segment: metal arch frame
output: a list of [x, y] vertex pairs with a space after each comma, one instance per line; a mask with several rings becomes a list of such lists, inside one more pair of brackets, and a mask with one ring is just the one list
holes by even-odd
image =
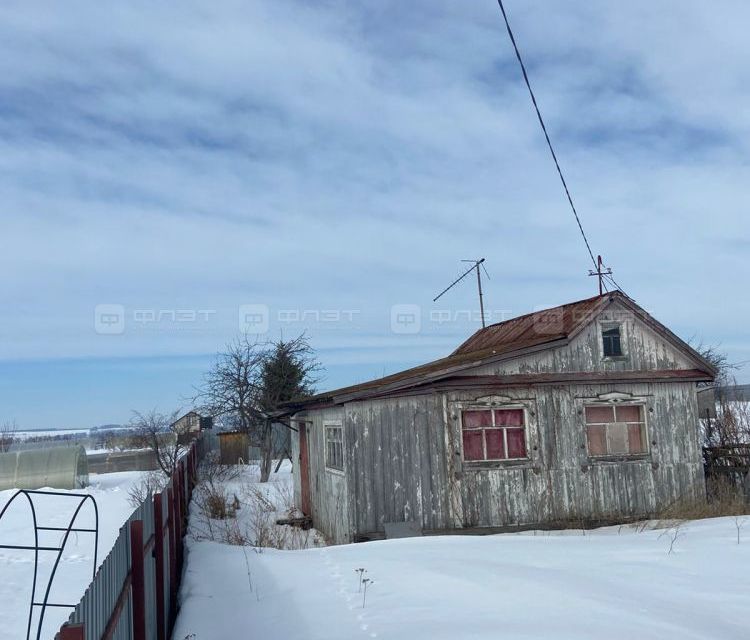
[[[48, 600], [52, 584], [64, 550], [71, 532], [94, 533], [94, 553], [92, 579], [96, 576], [98, 555], [99, 521], [98, 506], [94, 497], [90, 494], [21, 489], [16, 492], [0, 511], [0, 522], [12, 503], [21, 495], [25, 496], [31, 510], [34, 529], [34, 545], [8, 545], [0, 544], [0, 549], [34, 550], [34, 567], [32, 589], [29, 607], [29, 614], [27, 626], [26, 640], [30, 640], [34, 606], [42, 607], [37, 627], [36, 640], [40, 640], [46, 607], [62, 607], [74, 609], [77, 604], [49, 603]], [[36, 511], [32, 495], [47, 495], [80, 499], [78, 504], [66, 527], [39, 526]], [[39, 551], [45, 551], [58, 552], [41, 602], [36, 601]], [[90, 500], [94, 508], [95, 524], [93, 528], [74, 527], [77, 518], [85, 503]], [[39, 531], [62, 531], [64, 535], [59, 546], [39, 546]]]

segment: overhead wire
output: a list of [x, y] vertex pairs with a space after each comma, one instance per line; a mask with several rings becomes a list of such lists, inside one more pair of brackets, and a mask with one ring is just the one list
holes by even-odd
[[[540, 125], [571, 209], [591, 260], [597, 271], [599, 267], [584, 229], [566, 180], [559, 162], [533, 90], [530, 81], [529, 77], [507, 15], [503, 0], [498, 0], [498, 4], [501, 11], [508, 35], [512, 44], [527, 88]], [[625, 293], [623, 289], [611, 276], [607, 275], [613, 286]]]

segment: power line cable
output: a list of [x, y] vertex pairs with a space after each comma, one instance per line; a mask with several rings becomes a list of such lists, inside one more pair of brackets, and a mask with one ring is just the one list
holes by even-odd
[[597, 269], [597, 262], [585, 233], [579, 216], [555, 152], [534, 93], [532, 89], [526, 68], [522, 58], [509, 22], [507, 14], [502, 0], [498, 0], [499, 7], [502, 13], [508, 34], [515, 51], [516, 56], [518, 61], [535, 110], [557, 170], [571, 208], [593, 264]]
[[632, 299], [617, 282], [613, 277], [611, 274], [607, 274], [605, 278], [609, 279], [609, 280], [615, 288], [628, 297]]

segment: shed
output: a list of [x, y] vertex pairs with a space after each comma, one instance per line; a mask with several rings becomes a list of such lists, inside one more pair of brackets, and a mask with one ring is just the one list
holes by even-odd
[[247, 433], [240, 431], [226, 431], [217, 434], [219, 439], [220, 447], [220, 464], [227, 465], [234, 465], [246, 463], [248, 459], [249, 447], [249, 438]]
[[41, 449], [24, 450], [0, 454], [0, 490], [11, 489], [38, 489], [44, 487], [60, 489], [78, 489], [88, 485], [88, 469], [86, 451], [82, 446], [68, 446], [66, 447], [52, 447]]
[[416, 532], [493, 532], [517, 529], [616, 522], [652, 516], [679, 499], [706, 495], [699, 437], [697, 385], [712, 382], [717, 372], [708, 361], [624, 294], [614, 292], [517, 317], [479, 330], [445, 358], [369, 382], [323, 393], [286, 405], [285, 412], [296, 428], [292, 435], [296, 503], [332, 541], [343, 542], [383, 537], [393, 523], [405, 523]]
[[712, 386], [697, 390], [698, 409], [700, 418], [717, 419], [716, 401], [716, 389]]

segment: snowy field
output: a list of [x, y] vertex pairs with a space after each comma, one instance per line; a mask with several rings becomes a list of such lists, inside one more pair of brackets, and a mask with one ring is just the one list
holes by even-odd
[[[25, 639], [33, 574], [33, 551], [10, 550], [0, 549], [0, 626], [3, 638]], [[90, 476], [91, 485], [82, 491], [95, 497], [99, 511], [99, 563], [104, 559], [115, 542], [120, 528], [134, 509], [128, 502], [128, 489], [139, 480], [143, 472], [124, 472]], [[93, 535], [88, 533], [71, 534], [53, 584], [49, 602], [77, 604], [91, 580], [93, 566]], [[0, 544], [33, 545], [33, 529], [28, 504], [23, 497], [18, 497], [0, 522]], [[35, 502], [39, 524], [45, 526], [66, 526], [78, 501], [72, 498], [64, 499], [36, 495]], [[51, 639], [70, 613], [71, 609], [47, 608], [42, 638]], [[43, 551], [40, 555], [40, 573], [38, 579], [37, 596], [41, 601], [56, 554]], [[62, 536], [61, 532], [40, 532], [40, 545], [58, 546]], [[93, 527], [93, 510], [88, 503], [82, 510], [77, 527]], [[0, 510], [16, 491], [0, 491]]]
[[89, 429], [63, 429], [53, 430], [30, 430], [26, 431], [22, 430], [14, 431], [11, 436], [20, 440], [26, 440], [30, 438], [52, 437], [59, 436], [66, 436], [70, 435], [84, 437], [89, 435]]
[[[741, 639], [750, 637], [750, 517], [690, 521], [674, 529], [605, 528], [593, 532], [529, 533], [515, 535], [430, 537], [288, 551], [227, 545], [190, 539], [187, 566], [181, 593], [181, 608], [173, 638], [177, 640], [232, 640], [241, 637], [335, 640], [366, 638], [413, 640], [443, 638], [453, 640], [527, 639], [680, 639]], [[371, 579], [364, 608], [357, 569], [366, 568], [365, 577]], [[279, 483], [288, 482], [288, 476], [275, 479]]]

